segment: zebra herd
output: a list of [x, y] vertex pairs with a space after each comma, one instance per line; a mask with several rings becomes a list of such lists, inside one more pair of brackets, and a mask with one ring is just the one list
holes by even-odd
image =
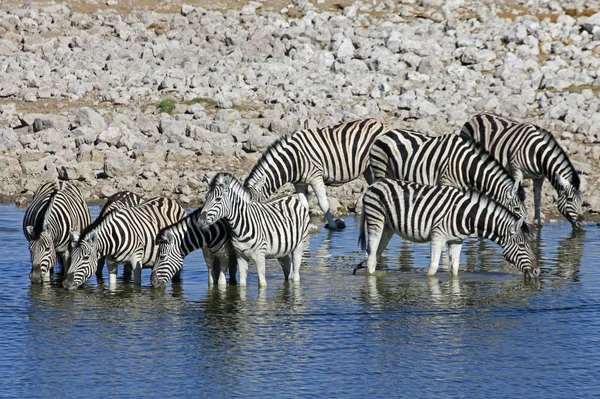
[[[23, 229], [29, 244], [32, 266], [30, 278], [34, 284], [49, 280], [57, 257], [66, 275], [62, 285], [68, 289], [77, 288], [94, 274], [101, 279], [104, 262], [108, 265], [110, 285], [116, 283], [118, 263], [128, 265], [126, 278], [133, 274], [134, 283], [141, 284], [141, 268], [152, 268], [151, 283], [154, 288], [178, 278], [186, 255], [201, 248], [207, 265], [209, 285], [245, 284], [249, 260], [256, 264], [259, 286], [265, 286], [265, 258], [278, 258], [286, 280], [299, 281], [302, 255], [307, 246], [309, 224], [308, 185], [312, 188], [325, 215], [328, 229], [340, 230], [345, 227], [343, 221], [333, 219], [324, 186], [344, 184], [363, 175], [369, 185], [362, 198], [359, 242], [366, 253], [365, 259], [353, 271], [366, 267], [369, 274], [374, 272], [379, 257], [395, 233], [410, 241], [432, 242], [428, 277], [436, 274], [443, 249], [448, 246], [451, 274], [457, 276], [462, 243], [467, 236], [475, 235], [492, 240], [503, 248], [503, 257], [528, 277], [539, 276], [539, 271], [529, 245], [535, 230], [524, 204], [523, 178], [534, 179], [535, 220], [541, 225], [540, 205], [542, 180], [548, 179], [556, 190], [558, 209], [576, 230], [584, 226], [579, 176], [566, 154], [549, 132], [529, 123], [519, 123], [491, 113], [474, 115], [462, 128], [460, 134], [432, 136], [408, 130], [393, 129], [371, 118], [321, 128], [305, 129], [280, 138], [265, 151], [242, 184], [231, 174], [222, 172], [207, 181], [209, 187], [204, 206], [188, 215], [176, 201], [161, 197], [145, 200], [131, 192], [117, 193], [108, 200], [97, 219], [93, 222], [81, 191], [70, 183], [61, 181], [46, 183], [37, 190], [24, 216]], [[271, 195], [288, 182], [295, 186], [296, 194], [272, 199]]]

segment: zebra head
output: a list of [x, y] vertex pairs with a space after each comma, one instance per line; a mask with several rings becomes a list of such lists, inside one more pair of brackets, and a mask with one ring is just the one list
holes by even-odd
[[570, 181], [556, 172], [555, 177], [559, 187], [558, 192], [557, 206], [560, 213], [571, 223], [574, 228], [579, 229], [583, 228], [585, 224], [585, 218], [582, 212], [582, 207], [583, 197], [579, 187], [579, 178], [575, 173], [574, 183], [568, 182]]
[[80, 239], [78, 232], [71, 232], [71, 239], [73, 246], [71, 254], [71, 261], [69, 271], [63, 283], [64, 287], [70, 290], [78, 287], [83, 284], [86, 280], [94, 274], [97, 268], [98, 262], [100, 256], [97, 247], [98, 236], [96, 232], [92, 231]]
[[32, 264], [31, 272], [29, 276], [32, 283], [41, 283], [50, 279], [50, 273], [56, 261], [56, 252], [52, 236], [48, 230], [48, 226], [45, 222], [39, 235], [34, 235], [34, 226], [27, 226], [26, 228], [27, 232], [32, 239], [29, 243], [30, 257]]
[[166, 230], [157, 236], [156, 243], [158, 246], [158, 252], [151, 276], [151, 283], [154, 288], [158, 288], [164, 286], [167, 281], [171, 280], [176, 273], [182, 269], [184, 256], [182, 252], [180, 243], [177, 240], [175, 235], [171, 230]]
[[526, 277], [537, 277], [540, 273], [539, 267], [534, 264], [534, 256], [528, 242], [533, 233], [530, 229], [530, 227], [522, 217], [513, 223], [509, 228], [508, 234], [505, 238], [503, 248], [503, 257], [510, 263], [516, 266], [518, 270], [522, 271]]
[[234, 179], [232, 175], [223, 173], [220, 173], [210, 180], [205, 174], [205, 180], [209, 185], [209, 191], [207, 194], [205, 203], [198, 220], [201, 229], [206, 230], [214, 223], [228, 214], [231, 206], [231, 199], [230, 195], [231, 189], [231, 185]]

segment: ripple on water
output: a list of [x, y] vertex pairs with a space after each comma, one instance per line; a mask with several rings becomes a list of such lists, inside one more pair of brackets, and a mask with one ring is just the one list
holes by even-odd
[[443, 267], [434, 279], [423, 276], [428, 267], [429, 246], [393, 239], [375, 276], [352, 275], [352, 270], [364, 255], [357, 245], [356, 220], [346, 217], [347, 231], [332, 233], [321, 229], [311, 237], [310, 248], [304, 255], [301, 284], [285, 283], [277, 261], [267, 263], [267, 289], [258, 289], [255, 269], [251, 267], [247, 288], [208, 289], [206, 269], [200, 253], [186, 259], [183, 282], [156, 291], [148, 286], [149, 271], [144, 271], [144, 287], [135, 287], [121, 281], [112, 289], [92, 278], [85, 286], [72, 292], [62, 289], [58, 274], [50, 285], [31, 285], [28, 278], [29, 254], [20, 226], [24, 210], [5, 205], [0, 213], [0, 267], [4, 276], [0, 299], [0, 367], [5, 383], [0, 385], [1, 397], [84, 397], [105, 394], [123, 397], [262, 397], [268, 396], [297, 397], [431, 397], [435, 396], [548, 398], [571, 397], [576, 386], [578, 395], [592, 397], [599, 391], [600, 370], [594, 350], [600, 331], [600, 270], [597, 266], [600, 243], [598, 229], [590, 226], [584, 234], [571, 234], [567, 224], [546, 225], [533, 245], [543, 275], [533, 282], [503, 269], [500, 249], [492, 243], [470, 238], [463, 247], [459, 278], [452, 278]]

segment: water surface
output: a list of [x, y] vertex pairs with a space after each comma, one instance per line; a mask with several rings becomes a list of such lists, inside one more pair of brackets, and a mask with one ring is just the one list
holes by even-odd
[[395, 237], [390, 243], [384, 267], [373, 276], [352, 275], [352, 269], [364, 256], [356, 245], [358, 234], [354, 218], [346, 218], [347, 230], [333, 233], [321, 230], [312, 237], [303, 261], [300, 285], [285, 283], [277, 261], [267, 262], [267, 288], [258, 290], [256, 270], [250, 266], [248, 288], [208, 289], [206, 267], [199, 252], [186, 258], [182, 282], [157, 290], [149, 287], [150, 270], [144, 270], [142, 288], [121, 282], [112, 290], [92, 277], [84, 287], [71, 293], [61, 288], [59, 275], [48, 285], [30, 285], [28, 274], [30, 267], [27, 244], [20, 228], [24, 210], [3, 204], [0, 208], [0, 269], [3, 273], [0, 315], [0, 397], [38, 398], [59, 397], [249, 397], [518, 397], [536, 398], [595, 397], [600, 390], [600, 234], [597, 226], [588, 224], [586, 232], [573, 235], [568, 223], [546, 224], [534, 246], [543, 275], [533, 282], [503, 268], [500, 249], [491, 242], [470, 238], [463, 247], [460, 276], [452, 279], [443, 267], [435, 278], [424, 277], [429, 261], [429, 245], [406, 243]]

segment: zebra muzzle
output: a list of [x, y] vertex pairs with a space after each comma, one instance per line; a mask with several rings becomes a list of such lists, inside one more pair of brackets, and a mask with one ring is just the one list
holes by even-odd
[[534, 278], [539, 276], [540, 275], [540, 271], [539, 267], [535, 267], [537, 268], [525, 268], [524, 270], [524, 274], [526, 278]]
[[154, 288], [160, 288], [164, 286], [165, 286], [165, 281], [158, 278], [158, 276], [156, 272], [154, 270], [151, 275], [151, 283]]

